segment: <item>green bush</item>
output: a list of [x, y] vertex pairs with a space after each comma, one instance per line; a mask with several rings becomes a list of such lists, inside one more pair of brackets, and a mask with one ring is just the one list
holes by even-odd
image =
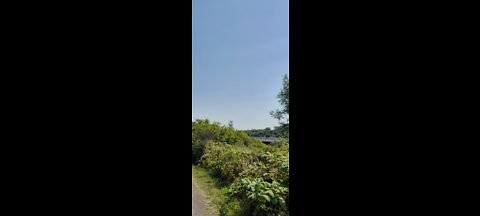
[[279, 150], [274, 153], [266, 152], [259, 157], [260, 160], [251, 164], [248, 168], [243, 171], [230, 187], [229, 191], [229, 195], [238, 198], [241, 202], [243, 206], [243, 209], [248, 209], [252, 215], [288, 215], [288, 209], [289, 163], [289, 159], [288, 152], [281, 151]]
[[266, 181], [262, 178], [256, 178], [246, 177], [248, 178], [243, 178], [231, 185], [229, 192], [230, 196], [234, 196], [240, 199], [242, 209], [247, 210], [249, 215], [288, 215], [288, 188], [278, 182], [274, 181], [271, 183]]
[[278, 140], [277, 140], [270, 145], [279, 147], [283, 146], [287, 146], [288, 144], [288, 143], [287, 139], [283, 138], [278, 138]]
[[289, 181], [289, 157], [288, 152], [278, 151], [273, 153], [269, 152], [264, 153], [259, 157], [259, 161], [253, 163], [246, 169], [240, 174], [240, 177], [245, 178], [249, 177], [258, 178], [262, 178], [269, 182], [277, 181], [284, 185], [288, 186], [289, 184], [288, 179]]
[[[289, 155], [288, 150], [289, 146], [286, 140], [281, 140], [273, 145], [266, 145], [257, 140], [252, 139], [244, 132], [235, 130], [231, 127], [223, 126], [218, 123], [211, 123], [207, 120], [197, 120], [192, 123], [192, 163], [196, 163], [212, 172], [215, 177], [219, 179], [222, 184], [228, 187], [228, 194], [230, 198], [240, 201], [227, 203], [236, 203], [241, 206], [241, 212], [234, 214], [242, 215], [288, 215], [288, 202], [289, 198], [288, 194], [289, 180]], [[222, 206], [225, 215], [233, 214], [233, 212], [226, 213], [227, 206]]]
[[211, 122], [207, 119], [203, 120], [199, 119], [192, 122], [192, 163], [196, 164], [204, 154], [207, 143], [214, 142], [225, 144], [229, 144], [243, 146], [252, 146], [256, 148], [267, 148], [260, 141], [250, 138], [245, 132], [234, 129], [226, 126], [222, 126], [219, 122]]
[[206, 145], [205, 151], [200, 161], [200, 165], [203, 167], [213, 171], [216, 176], [226, 183], [231, 183], [234, 179], [238, 177], [240, 173], [246, 169], [250, 164], [258, 160], [259, 153], [255, 152], [250, 148], [242, 146], [225, 144], [214, 143], [210, 143]]

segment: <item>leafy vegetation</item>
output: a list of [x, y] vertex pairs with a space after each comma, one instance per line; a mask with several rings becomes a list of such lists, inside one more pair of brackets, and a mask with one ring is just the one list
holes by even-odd
[[207, 119], [192, 121], [192, 160], [193, 168], [198, 166], [203, 168], [204, 173], [208, 172], [210, 177], [214, 178], [215, 185], [220, 189], [210, 193], [217, 197], [223, 197], [223, 201], [216, 201], [220, 215], [239, 216], [252, 215], [256, 216], [279, 215], [289, 215], [289, 144], [284, 138], [271, 145], [266, 145], [248, 136], [283, 137], [288, 138], [289, 120], [289, 83], [287, 74], [283, 81], [283, 88], [278, 95], [279, 103], [284, 107], [280, 110], [272, 111], [270, 115], [279, 120], [281, 126], [272, 131], [268, 127], [264, 130], [251, 130], [243, 131], [235, 130], [231, 121], [226, 126], [216, 122], [211, 122]]
[[223, 181], [227, 183], [231, 183], [234, 179], [238, 177], [242, 171], [246, 169], [250, 164], [257, 160], [259, 154], [253, 150], [247, 147], [239, 146], [228, 145], [224, 145], [216, 143], [209, 143], [204, 154], [201, 159], [201, 166], [206, 168], [212, 170], [215, 176], [219, 178]]
[[243, 131], [251, 137], [284, 137], [283, 128], [279, 127], [275, 127], [272, 131], [272, 129], [267, 127], [268, 128], [262, 129], [257, 129], [245, 130]]
[[288, 137], [289, 131], [289, 79], [288, 75], [285, 75], [283, 79], [283, 85], [282, 89], [278, 94], [277, 96], [278, 100], [282, 107], [282, 109], [278, 109], [271, 112], [272, 117], [278, 120], [281, 126], [280, 127], [282, 130], [283, 134]]
[[[262, 143], [249, 137], [245, 132], [235, 130], [231, 127], [222, 125], [214, 122], [212, 123], [207, 120], [197, 120], [192, 123], [192, 162], [209, 171], [214, 178], [218, 180], [218, 185], [228, 189], [228, 199], [235, 199], [241, 208], [235, 215], [288, 215], [288, 195], [289, 163], [288, 145], [270, 146]], [[227, 205], [222, 205], [219, 212], [228, 212]]]
[[217, 122], [210, 123], [209, 119], [202, 120], [200, 119], [192, 122], [192, 163], [199, 163], [200, 157], [204, 155], [205, 148], [208, 143], [216, 142], [226, 144], [231, 144], [243, 146], [257, 146], [261, 144], [261, 142], [257, 140], [250, 138], [245, 132], [241, 131], [235, 130], [231, 127], [227, 126], [223, 126]]
[[230, 196], [236, 196], [241, 202], [244, 209], [250, 209], [253, 215], [288, 215], [288, 197], [289, 175], [289, 158], [288, 151], [278, 151], [274, 153], [268, 152], [261, 155], [258, 162], [252, 164], [240, 174], [240, 175], [230, 187], [229, 192]]

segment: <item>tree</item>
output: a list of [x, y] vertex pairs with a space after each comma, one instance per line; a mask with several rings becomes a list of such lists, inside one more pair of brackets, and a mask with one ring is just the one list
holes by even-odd
[[283, 86], [280, 92], [278, 93], [277, 97], [279, 102], [282, 107], [281, 109], [278, 109], [270, 112], [273, 118], [277, 119], [284, 134], [288, 137], [289, 127], [289, 78], [287, 74], [286, 74], [283, 79]]
[[264, 137], [271, 137], [272, 135], [271, 129], [268, 127], [264, 129], [264, 133], [265, 133]]
[[233, 126], [233, 122], [231, 119], [228, 123], [228, 127], [232, 129], [235, 128]]

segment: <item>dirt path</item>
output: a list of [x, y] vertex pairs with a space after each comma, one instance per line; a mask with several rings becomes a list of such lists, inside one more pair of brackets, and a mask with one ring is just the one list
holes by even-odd
[[194, 179], [192, 179], [192, 216], [210, 216], [210, 215], [207, 210], [206, 207], [205, 195], [204, 195], [203, 191], [201, 191], [194, 181]]

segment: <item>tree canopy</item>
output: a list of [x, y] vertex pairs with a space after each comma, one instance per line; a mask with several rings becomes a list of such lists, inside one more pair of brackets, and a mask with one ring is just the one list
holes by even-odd
[[286, 74], [283, 79], [283, 86], [281, 90], [277, 95], [278, 101], [282, 107], [283, 108], [279, 109], [269, 112], [274, 118], [278, 120], [285, 135], [288, 137], [289, 127], [289, 78], [287, 74]]

